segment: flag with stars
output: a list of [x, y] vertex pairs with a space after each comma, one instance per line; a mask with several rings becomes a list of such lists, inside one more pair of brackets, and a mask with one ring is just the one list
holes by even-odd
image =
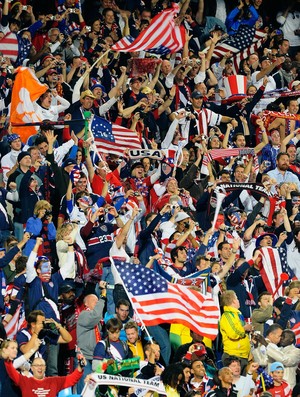
[[245, 59], [251, 54], [257, 51], [262, 44], [266, 36], [266, 33], [255, 29], [254, 27], [250, 27], [246, 25], [241, 25], [239, 28], [237, 33], [227, 38], [223, 41], [218, 43], [215, 48], [213, 52], [213, 58], [218, 59], [222, 59], [225, 54], [229, 52], [233, 53], [233, 71], [238, 74], [240, 62]]
[[179, 12], [179, 4], [173, 3], [171, 8], [166, 9], [153, 18], [148, 28], [144, 29], [135, 40], [130, 36], [126, 36], [113, 45], [111, 48], [114, 51], [126, 52], [145, 51], [158, 54], [165, 55], [169, 53], [175, 53], [183, 48], [185, 41], [185, 30], [183, 26], [177, 26], [174, 18]]
[[127, 263], [115, 260], [114, 265], [121, 277], [125, 288], [132, 303], [133, 307], [143, 322], [145, 326], [151, 326], [158, 325], [162, 323], [174, 323], [183, 324], [197, 333], [211, 339], [215, 339], [218, 333], [219, 309], [211, 298], [208, 298], [199, 292], [183, 285], [174, 284], [170, 283], [165, 279], [153, 271], [141, 265]]
[[116, 124], [113, 124], [105, 119], [94, 115], [90, 123], [90, 129], [93, 134], [94, 138], [95, 144], [99, 152], [110, 153], [118, 155], [122, 155], [126, 149], [141, 149], [140, 141], [137, 133], [136, 132], [123, 127]]

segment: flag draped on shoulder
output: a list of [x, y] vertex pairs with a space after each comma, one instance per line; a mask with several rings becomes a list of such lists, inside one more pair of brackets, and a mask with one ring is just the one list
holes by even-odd
[[179, 12], [179, 7], [177, 3], [172, 3], [172, 7], [164, 10], [153, 18], [148, 28], [142, 31], [136, 39], [129, 36], [124, 37], [112, 46], [111, 49], [115, 51], [126, 52], [144, 51], [161, 54], [175, 53], [183, 48], [185, 41], [185, 30], [183, 26], [177, 26], [174, 19], [176, 14]]
[[[18, 67], [15, 72], [16, 76], [12, 91], [11, 110], [11, 124], [17, 123], [16, 124], [40, 122], [42, 121], [35, 112], [34, 103], [48, 88], [48, 87], [40, 82], [31, 70], [30, 68], [22, 67]], [[25, 127], [14, 127], [14, 132], [19, 134], [23, 142], [25, 143], [30, 135], [36, 134], [37, 128], [38, 127], [29, 126]]]
[[205, 336], [214, 340], [218, 333], [219, 310], [214, 301], [195, 290], [183, 285], [174, 284], [170, 283], [162, 277], [150, 269], [137, 265], [115, 260], [114, 265], [120, 275], [133, 306], [140, 318], [146, 326], [151, 326], [163, 323], [177, 323], [182, 324], [188, 327], [198, 334]]
[[110, 153], [118, 155], [122, 155], [126, 149], [141, 149], [141, 144], [137, 132], [112, 123], [103, 118], [97, 116], [93, 116], [91, 120], [90, 128], [93, 135], [96, 147], [99, 152]]

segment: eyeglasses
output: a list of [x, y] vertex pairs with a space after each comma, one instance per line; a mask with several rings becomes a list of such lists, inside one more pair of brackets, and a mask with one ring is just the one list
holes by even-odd
[[31, 367], [46, 367], [46, 365], [44, 364], [32, 364]]

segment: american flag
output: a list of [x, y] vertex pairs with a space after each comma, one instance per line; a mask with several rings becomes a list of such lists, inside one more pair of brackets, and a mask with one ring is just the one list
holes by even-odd
[[17, 35], [12, 32], [8, 32], [0, 41], [0, 52], [4, 55], [2, 56], [10, 58], [13, 63], [17, 60], [19, 47]]
[[137, 265], [115, 260], [114, 264], [122, 279], [125, 288], [132, 303], [133, 307], [146, 327], [165, 323], [177, 323], [185, 325], [197, 333], [214, 340], [218, 333], [219, 310], [213, 300], [194, 290], [186, 286], [170, 283], [162, 277], [153, 271], [140, 265]]
[[291, 281], [295, 276], [293, 272], [289, 267], [286, 260], [286, 251], [282, 248], [277, 249], [272, 247], [261, 247], [260, 251], [262, 255], [262, 268], [260, 269], [260, 273], [267, 290], [269, 292], [274, 294], [276, 290], [275, 299], [281, 296], [283, 296], [283, 292], [285, 283], [281, 284], [281, 279], [280, 277], [282, 273], [287, 273]]
[[266, 33], [255, 29], [255, 28], [244, 25], [241, 25], [238, 31], [235, 35], [230, 36], [223, 41], [217, 44], [214, 50], [213, 54], [213, 58], [217, 59], [221, 59], [226, 53], [230, 52], [234, 54], [232, 59], [233, 61], [233, 68], [235, 73], [238, 73], [239, 69], [240, 62], [245, 59], [251, 54], [257, 51], [261, 46], [263, 42], [266, 37]]
[[213, 149], [211, 150], [206, 154], [204, 156], [201, 168], [201, 173], [207, 175], [209, 175], [208, 167], [207, 166], [209, 162], [216, 159], [229, 157], [236, 156], [241, 156], [250, 154], [250, 155], [254, 156], [255, 153], [253, 148], [229, 148], [227, 149]]
[[173, 3], [171, 8], [164, 10], [153, 18], [148, 28], [142, 31], [135, 40], [130, 36], [126, 36], [120, 40], [110, 48], [114, 51], [129, 52], [144, 51], [165, 55], [163, 54], [173, 53], [181, 50], [185, 42], [185, 30], [183, 26], [176, 26], [174, 18], [179, 11], [179, 4]]
[[93, 133], [95, 144], [99, 152], [110, 153], [118, 155], [122, 155], [126, 149], [141, 149], [140, 141], [137, 133], [136, 132], [112, 123], [104, 119], [97, 116], [93, 116], [90, 126], [91, 132]]

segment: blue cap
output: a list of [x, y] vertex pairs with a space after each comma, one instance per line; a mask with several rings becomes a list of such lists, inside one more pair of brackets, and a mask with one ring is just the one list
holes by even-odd
[[20, 135], [14, 133], [12, 134], [7, 135], [7, 139], [8, 143], [10, 143], [14, 141], [15, 140], [19, 139], [20, 137]]
[[273, 372], [277, 370], [284, 370], [284, 367], [282, 363], [280, 362], [275, 362], [271, 364], [270, 367], [270, 368], [269, 372]]
[[106, 93], [105, 88], [102, 84], [98, 83], [94, 83], [96, 84], [92, 85], [90, 89], [91, 89], [92, 92], [95, 88], [101, 88], [102, 92], [105, 93]]

